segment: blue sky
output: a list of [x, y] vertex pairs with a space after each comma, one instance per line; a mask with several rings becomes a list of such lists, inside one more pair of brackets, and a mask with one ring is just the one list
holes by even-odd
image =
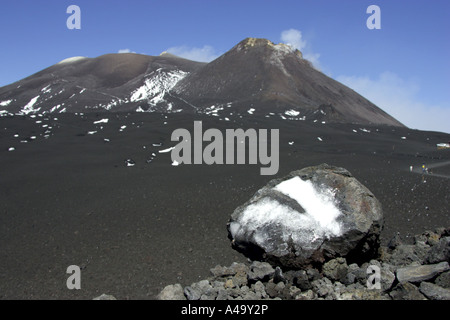
[[[444, 0], [201, 0], [107, 0], [58, 0], [46, 1], [17, 0], [0, 3], [0, 24], [2, 48], [0, 52], [0, 87], [16, 81], [72, 56], [96, 57], [106, 53], [133, 52], [156, 56], [166, 50], [192, 59], [209, 61], [224, 53], [246, 37], [266, 38], [276, 43], [287, 42], [300, 47], [305, 57], [313, 61], [316, 67], [331, 77], [351, 87], [411, 128], [450, 132], [450, 1]], [[81, 10], [81, 30], [69, 30], [66, 26], [68, 5], [78, 5]], [[381, 30], [369, 30], [365, 24], [370, 15], [365, 11], [369, 5], [377, 5], [381, 10]]]

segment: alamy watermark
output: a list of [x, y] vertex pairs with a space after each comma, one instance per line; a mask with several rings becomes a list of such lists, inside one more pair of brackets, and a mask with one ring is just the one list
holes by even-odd
[[[66, 13], [71, 15], [67, 18], [66, 25], [69, 30], [77, 29], [77, 30], [81, 29], [81, 8], [77, 5], [71, 5], [67, 7]], [[371, 30], [376, 29], [381, 29], [381, 8], [377, 5], [371, 5], [366, 8], [366, 13], [371, 15], [367, 18], [366, 23], [367, 28]]]
[[[176, 141], [180, 142], [171, 150], [171, 160], [179, 164], [245, 164], [248, 157], [248, 164], [260, 164], [266, 166], [260, 169], [260, 175], [275, 175], [279, 169], [279, 129], [270, 129], [270, 144], [267, 129], [248, 129], [245, 131], [242, 129], [225, 129], [225, 138], [219, 129], [211, 128], [203, 132], [202, 121], [194, 121], [193, 139], [189, 130], [183, 128], [174, 130], [171, 136], [171, 141]], [[203, 147], [203, 142], [209, 142], [204, 148]], [[270, 145], [270, 155], [268, 153]]]
[[381, 10], [379, 6], [375, 5], [371, 5], [367, 8], [366, 13], [372, 15], [367, 18], [366, 24], [367, 28], [371, 30], [376, 29], [381, 29]]
[[68, 14], [72, 14], [67, 18], [66, 23], [66, 25], [69, 30], [77, 29], [81, 29], [81, 10], [79, 6], [75, 5], [71, 5], [67, 8], [66, 13]]
[[367, 281], [366, 280], [366, 285], [368, 289], [381, 289], [381, 273], [380, 269], [381, 268], [376, 265], [371, 265], [367, 267], [366, 273], [369, 275]]
[[66, 272], [67, 274], [71, 274], [68, 278], [66, 282], [66, 285], [69, 290], [71, 290], [75, 289], [80, 290], [81, 288], [81, 270], [79, 266], [75, 265], [71, 265], [67, 268]]

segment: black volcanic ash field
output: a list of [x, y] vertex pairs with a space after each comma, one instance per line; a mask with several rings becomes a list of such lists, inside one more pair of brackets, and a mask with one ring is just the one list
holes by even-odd
[[[0, 119], [0, 299], [91, 299], [103, 293], [111, 294], [120, 299], [153, 299], [164, 286], [178, 282], [185, 286], [206, 277], [216, 264], [229, 265], [234, 261], [245, 261], [244, 257], [231, 249], [225, 225], [234, 209], [245, 202], [268, 181], [304, 167], [324, 163], [344, 167], [373, 192], [383, 205], [386, 224], [381, 237], [385, 244], [398, 230], [404, 239], [412, 241], [411, 236], [436, 227], [449, 226], [450, 206], [450, 150], [436, 150], [436, 144], [450, 141], [448, 134], [379, 126], [331, 124], [283, 120], [276, 116], [239, 118], [230, 116], [228, 122], [212, 117], [175, 114], [135, 114], [91, 113], [82, 115], [64, 114], [4, 117]], [[203, 120], [203, 128], [274, 128], [280, 130], [280, 169], [276, 176], [260, 176], [260, 165], [186, 165], [172, 166], [170, 154], [157, 152], [177, 144], [170, 141], [171, 132], [178, 128], [192, 129], [195, 120]], [[68, 290], [66, 268], [73, 264], [81, 266], [81, 290]], [[433, 170], [433, 175], [422, 176], [419, 169], [423, 161]], [[126, 166], [126, 159], [133, 159], [135, 166]], [[106, 118], [108, 123], [93, 123]], [[413, 172], [408, 172], [411, 164], [415, 167]]]

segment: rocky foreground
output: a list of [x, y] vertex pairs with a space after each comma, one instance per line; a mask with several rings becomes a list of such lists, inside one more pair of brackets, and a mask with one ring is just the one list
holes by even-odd
[[[219, 117], [196, 117], [177, 114], [138, 113], [134, 114], [61, 114], [56, 117], [1, 117], [0, 162], [3, 169], [0, 190], [0, 209], [2, 220], [0, 227], [0, 267], [1, 299], [91, 299], [103, 293], [113, 294], [118, 300], [155, 299], [166, 285], [180, 283], [184, 286], [208, 277], [210, 268], [216, 265], [230, 266], [232, 262], [247, 263], [247, 259], [238, 251], [231, 249], [226, 227], [231, 215], [238, 206], [246, 202], [272, 178], [259, 175], [261, 165], [200, 165], [172, 166], [171, 153], [158, 153], [176, 144], [170, 141], [171, 132], [180, 128], [192, 129], [194, 120], [202, 120], [205, 128], [218, 128], [223, 132], [230, 128], [280, 129], [280, 170], [277, 178], [299, 169], [325, 162], [346, 168], [377, 197], [383, 207], [384, 222], [380, 237], [383, 247], [399, 231], [405, 244], [412, 244], [414, 235], [443, 226], [449, 227], [450, 183], [437, 174], [450, 175], [450, 165], [433, 167], [433, 174], [421, 176], [421, 165], [424, 161], [428, 167], [450, 162], [450, 150], [436, 150], [436, 143], [450, 140], [448, 134], [373, 126], [335, 125], [301, 121], [289, 121], [273, 116], [250, 115], [242, 118], [224, 111], [231, 121], [221, 121]], [[71, 265], [82, 266], [82, 290], [68, 290], [63, 280], [67, 279], [66, 268]], [[127, 166], [126, 159], [135, 160], [135, 166]], [[48, 127], [52, 127], [49, 138], [45, 138]], [[109, 123], [93, 124], [107, 118]], [[348, 266], [354, 262], [346, 257]], [[280, 267], [286, 273], [289, 268]]]
[[[377, 258], [359, 265], [355, 263], [348, 264], [345, 258], [335, 258], [318, 267], [299, 270], [283, 270], [279, 267], [274, 267], [267, 262], [251, 261], [247, 263], [233, 263], [230, 267], [217, 266], [211, 269], [211, 277], [182, 288], [181, 284], [167, 285], [157, 297], [162, 300], [257, 300], [261, 299], [304, 300], [401, 300], [450, 300], [450, 228], [440, 228], [434, 231], [428, 231], [415, 237], [414, 244], [403, 244], [398, 236], [394, 237], [387, 246], [380, 247]], [[374, 270], [379, 270], [378, 277]]]
[[282, 178], [273, 180], [256, 192], [252, 198], [234, 211], [228, 224], [229, 236], [233, 247], [248, 257], [248, 263], [234, 263], [229, 267], [217, 266], [210, 270], [212, 276], [184, 288], [179, 284], [167, 286], [159, 293], [158, 299], [218, 300], [231, 299], [255, 300], [262, 299], [325, 299], [360, 300], [401, 299], [416, 300], [427, 299], [450, 300], [450, 228], [441, 228], [415, 236], [413, 244], [403, 243], [398, 232], [386, 246], [380, 246], [379, 236], [384, 222], [381, 205], [374, 195], [345, 169], [323, 164], [294, 171]]

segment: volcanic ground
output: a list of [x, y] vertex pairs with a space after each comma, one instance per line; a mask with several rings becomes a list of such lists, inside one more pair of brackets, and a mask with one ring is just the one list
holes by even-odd
[[[450, 141], [450, 134], [420, 131], [397, 127], [348, 124], [333, 124], [283, 119], [275, 115], [240, 117], [229, 115], [227, 119], [202, 115], [143, 113], [87, 113], [83, 114], [54, 114], [0, 117], [0, 299], [91, 299], [103, 293], [111, 294], [120, 299], [153, 299], [167, 284], [180, 283], [184, 286], [208, 277], [210, 268], [219, 265], [229, 266], [233, 261], [244, 262], [246, 258], [232, 249], [227, 235], [226, 224], [234, 209], [245, 202], [270, 180], [301, 168], [322, 163], [344, 167], [373, 192], [383, 205], [385, 221], [381, 242], [385, 243], [398, 231], [405, 241], [412, 241], [412, 236], [426, 230], [450, 225], [450, 150], [437, 150], [436, 144]], [[279, 172], [273, 176], [260, 175], [261, 165], [172, 165], [170, 153], [158, 152], [176, 145], [170, 140], [174, 129], [185, 128], [192, 132], [195, 119], [203, 121], [203, 129], [255, 128], [280, 129]], [[66, 268], [71, 265], [81, 266], [81, 290], [68, 290]], [[422, 162], [432, 169], [432, 174], [422, 174]], [[132, 160], [135, 166], [128, 166], [126, 160]]]

